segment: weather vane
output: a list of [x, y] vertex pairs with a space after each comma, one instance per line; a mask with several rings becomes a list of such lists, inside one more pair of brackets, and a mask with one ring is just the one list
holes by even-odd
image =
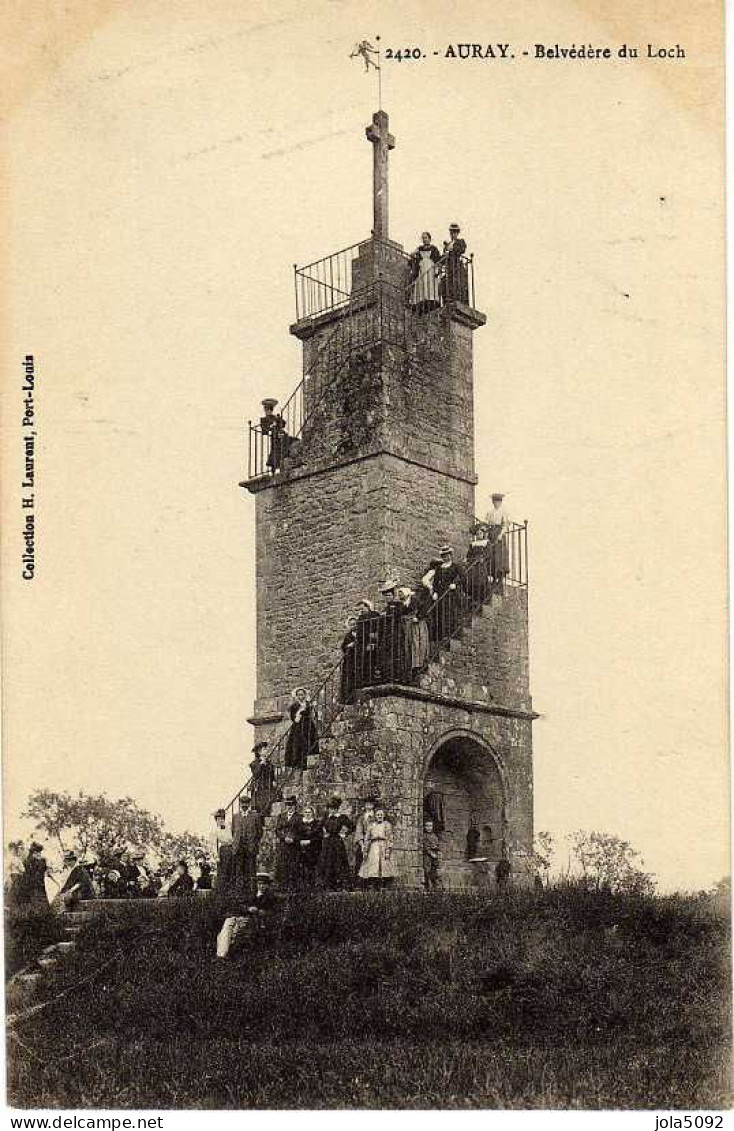
[[[377, 73], [378, 83], [378, 95], [379, 109], [382, 110], [381, 83], [381, 64], [380, 37], [379, 34], [376, 38], [377, 46], [375, 47], [366, 39], [357, 42], [354, 47], [349, 58], [362, 58], [364, 62], [364, 70], [367, 74], [372, 67]], [[376, 56], [376, 62], [374, 56]]]

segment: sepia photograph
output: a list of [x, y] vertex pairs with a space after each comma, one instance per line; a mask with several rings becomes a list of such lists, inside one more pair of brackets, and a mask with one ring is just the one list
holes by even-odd
[[270, 0], [25, 0], [4, 9], [5, 241], [2, 413], [2, 697], [6, 1110], [88, 1112], [408, 1110], [715, 1112], [730, 1109], [732, 1057], [725, 323], [724, 5], [716, 0], [673, 5], [654, 0], [404, 0]]

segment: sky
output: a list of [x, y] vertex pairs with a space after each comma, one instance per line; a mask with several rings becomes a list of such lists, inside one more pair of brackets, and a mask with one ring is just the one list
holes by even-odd
[[[535, 826], [562, 835], [578, 828], [605, 830], [630, 840], [665, 889], [705, 887], [729, 871], [726, 705], [726, 575], [722, 110], [719, 5], [698, 0], [677, 17], [655, 0], [609, 5], [602, 0], [525, 2], [296, 3], [240, 4], [197, 0], [56, 4], [48, 0], [16, 29], [17, 49], [8, 61], [8, 327], [3, 402], [3, 509], [4, 786], [6, 838], [24, 830], [18, 814], [33, 787], [129, 794], [177, 828], [205, 829], [212, 809], [228, 800], [247, 777], [254, 692], [254, 501], [238, 485], [246, 470], [245, 426], [267, 394], [285, 399], [300, 379], [299, 343], [287, 333], [294, 316], [292, 269], [370, 235], [372, 150], [363, 133], [376, 107], [375, 83], [349, 55], [356, 40], [380, 34], [383, 47], [422, 47], [426, 59], [383, 63], [383, 102], [398, 143], [390, 158], [391, 236], [412, 250], [426, 226], [440, 240], [456, 219], [476, 259], [477, 303], [489, 320], [474, 337], [478, 510], [494, 488], [506, 491], [509, 514], [530, 523], [531, 680], [535, 707]], [[22, 358], [29, 352], [37, 366], [37, 572], [32, 582], [21, 580]], [[686, 59], [595, 62], [536, 60], [534, 44], [595, 44], [684, 45]], [[447, 44], [510, 42], [516, 57], [506, 63], [445, 58]]]

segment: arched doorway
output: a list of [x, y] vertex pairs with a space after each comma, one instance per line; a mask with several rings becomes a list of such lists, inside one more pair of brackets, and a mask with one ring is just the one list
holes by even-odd
[[[463, 886], [472, 883], [473, 869], [468, 860], [470, 854], [494, 861], [499, 860], [506, 829], [506, 794], [501, 763], [494, 752], [484, 740], [468, 732], [455, 731], [445, 736], [429, 753], [424, 775], [424, 816], [430, 816], [439, 826], [442, 854], [441, 873], [442, 885], [447, 888]], [[470, 828], [474, 830], [472, 838], [468, 837]]]

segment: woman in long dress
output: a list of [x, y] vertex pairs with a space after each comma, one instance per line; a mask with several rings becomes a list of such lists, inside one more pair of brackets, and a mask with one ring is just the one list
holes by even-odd
[[375, 811], [374, 820], [366, 830], [363, 850], [364, 858], [359, 874], [367, 887], [381, 888], [390, 886], [397, 874], [393, 858], [393, 826], [386, 818], [384, 810], [379, 806]]
[[429, 641], [435, 643], [438, 638], [438, 616], [436, 610], [436, 604], [438, 596], [434, 586], [436, 573], [441, 566], [441, 561], [438, 557], [430, 560], [428, 567], [421, 579], [421, 583], [417, 593], [417, 603], [423, 617], [428, 625]]
[[297, 828], [297, 840], [299, 853], [298, 886], [307, 889], [315, 886], [316, 870], [322, 847], [322, 822], [317, 819], [314, 808], [310, 805], [304, 805]]
[[429, 633], [427, 621], [421, 616], [416, 596], [410, 588], [402, 587], [397, 591], [402, 608], [402, 617], [401, 624], [403, 637], [404, 669], [414, 682], [428, 665], [429, 642]]
[[294, 689], [292, 702], [289, 711], [292, 724], [287, 737], [285, 753], [285, 766], [302, 770], [306, 769], [308, 757], [317, 755], [319, 751], [319, 744], [313, 709], [307, 688], [302, 687]]
[[345, 814], [340, 813], [341, 801], [340, 797], [334, 797], [328, 802], [327, 812], [322, 825], [322, 843], [316, 873], [317, 884], [325, 889], [336, 890], [349, 886], [350, 872], [345, 842], [346, 837], [353, 831], [353, 824]]
[[453, 637], [460, 627], [464, 581], [463, 572], [453, 559], [453, 548], [444, 545], [441, 549], [441, 567], [435, 571], [433, 586], [438, 598], [436, 609], [438, 624], [437, 630], [439, 640], [444, 641]]
[[28, 910], [37, 911], [43, 911], [48, 910], [50, 906], [45, 884], [46, 876], [48, 869], [46, 860], [43, 855], [43, 846], [35, 841], [30, 844], [27, 856], [24, 863], [24, 870], [20, 886], [20, 904]]
[[433, 243], [430, 232], [422, 232], [422, 241], [411, 257], [411, 281], [409, 301], [412, 308], [418, 313], [424, 313], [439, 306], [440, 301], [437, 265], [441, 257], [440, 253]]

